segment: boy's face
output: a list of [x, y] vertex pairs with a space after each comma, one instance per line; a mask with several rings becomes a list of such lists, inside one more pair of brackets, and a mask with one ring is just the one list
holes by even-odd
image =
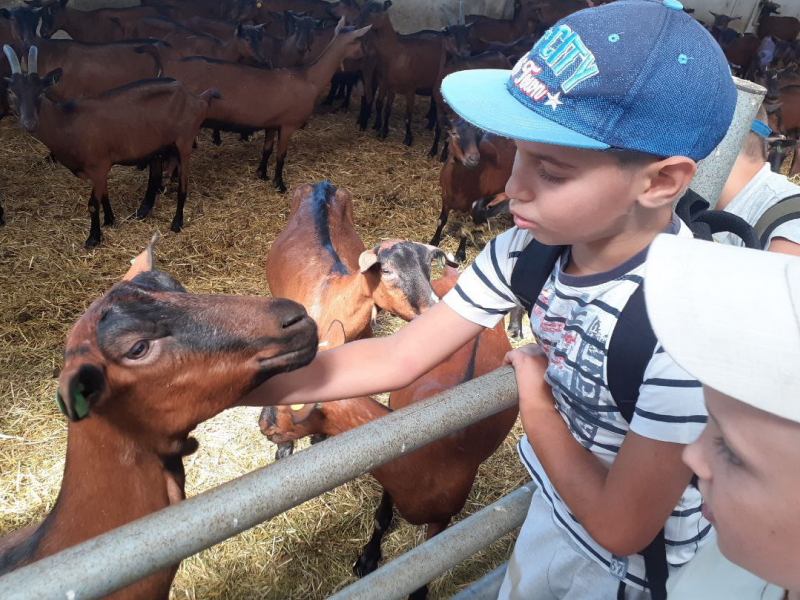
[[797, 567], [800, 562], [800, 511], [797, 506], [800, 495], [800, 424], [770, 414], [728, 397], [705, 386], [705, 395], [709, 416], [708, 424], [699, 439], [684, 450], [684, 460], [698, 476], [700, 489], [705, 503], [704, 513], [717, 529], [719, 548], [727, 558], [768, 581], [791, 590], [800, 590], [800, 572]]
[[617, 159], [610, 153], [531, 142], [517, 141], [517, 152], [512, 174], [506, 186], [506, 192], [510, 198], [510, 210], [518, 227], [530, 231], [540, 242], [553, 245], [567, 245], [593, 242], [614, 237], [630, 225], [637, 197], [649, 185], [649, 171], [646, 167], [626, 169], [620, 168]]

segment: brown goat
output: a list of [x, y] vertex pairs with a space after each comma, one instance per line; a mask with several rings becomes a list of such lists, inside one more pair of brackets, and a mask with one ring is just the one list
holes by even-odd
[[[506, 183], [510, 177], [516, 152], [514, 141], [498, 136], [483, 132], [461, 119], [453, 121], [449, 144], [449, 155], [440, 173], [442, 206], [437, 229], [431, 241], [432, 246], [438, 246], [451, 209], [463, 213], [470, 213], [476, 223], [484, 222], [490, 217], [500, 213], [507, 205], [507, 198], [504, 192]], [[466, 237], [463, 233], [455, 257], [457, 262], [464, 262], [466, 258]]]
[[[442, 36], [440, 32], [420, 32], [409, 35], [399, 35], [393, 27], [387, 11], [393, 5], [390, 0], [383, 2], [372, 2], [366, 6], [357, 20], [358, 25], [370, 24], [373, 28], [368, 40], [376, 59], [370, 62], [373, 68], [364, 72], [364, 83], [368, 101], [375, 69], [380, 72], [380, 78], [376, 125], [380, 139], [387, 138], [392, 105], [396, 94], [404, 95], [406, 99], [406, 112], [405, 119], [406, 133], [403, 143], [409, 146], [414, 142], [411, 127], [413, 111], [416, 94], [431, 95], [437, 80], [442, 49]], [[365, 127], [367, 117], [362, 117], [362, 129]], [[383, 120], [381, 125], [381, 108], [383, 108]]]
[[530, 34], [508, 43], [498, 42], [488, 42], [479, 37], [478, 42], [472, 46], [473, 53], [490, 52], [500, 52], [506, 56], [512, 63], [516, 63], [521, 57], [530, 51], [537, 39], [536, 34]]
[[274, 184], [280, 191], [286, 191], [282, 173], [288, 145], [293, 133], [308, 121], [313, 112], [316, 99], [327, 86], [333, 74], [345, 59], [362, 56], [361, 39], [370, 28], [356, 29], [342, 27], [343, 20], [337, 28], [338, 33], [322, 56], [310, 65], [303, 67], [268, 70], [197, 57], [166, 64], [164, 73], [183, 82], [189, 89], [199, 91], [212, 85], [222, 93], [223, 99], [212, 106], [207, 118], [207, 126], [229, 129], [266, 130], [262, 159], [256, 174], [262, 179], [267, 179], [267, 163], [273, 149], [275, 133], [278, 132], [277, 158]]
[[35, 43], [38, 50], [38, 68], [44, 74], [60, 68], [62, 72], [57, 85], [51, 87], [47, 94], [48, 99], [58, 102], [83, 96], [93, 95], [138, 80], [159, 76], [159, 66], [153, 57], [141, 52], [142, 45], [160, 45], [160, 42], [149, 40], [127, 40], [101, 44], [80, 42], [69, 40], [38, 38]]
[[239, 24], [230, 30], [227, 38], [221, 39], [205, 33], [195, 31], [174, 20], [163, 17], [145, 17], [136, 22], [127, 32], [127, 37], [147, 39], [151, 38], [167, 42], [175, 51], [166, 54], [182, 56], [201, 56], [233, 62], [248, 60], [263, 64], [267, 60], [262, 51], [263, 36], [257, 27]]
[[[381, 539], [391, 524], [393, 501], [404, 519], [414, 525], [427, 525], [426, 540], [445, 530], [453, 516], [462, 510], [471, 489], [479, 467], [502, 443], [516, 420], [518, 409], [514, 406], [409, 453], [370, 471], [385, 490], [375, 516], [375, 529], [372, 537], [355, 564], [354, 571], [359, 576], [365, 576], [376, 569], [381, 559]], [[330, 402], [298, 411], [286, 406], [264, 408], [259, 421], [262, 432], [273, 442], [283, 444], [311, 435], [333, 436], [435, 395], [501, 367], [505, 354], [512, 349], [501, 323], [494, 328], [486, 330], [443, 363], [407, 387], [391, 394], [388, 407], [368, 397]], [[447, 266], [444, 278], [432, 283], [440, 298], [455, 285], [458, 272]], [[426, 598], [426, 586], [413, 594], [414, 598]]]
[[[474, 56], [463, 57], [449, 54], [444, 58], [440, 67], [439, 80], [434, 88], [433, 97], [437, 107], [437, 114], [433, 145], [428, 155], [432, 157], [437, 156], [441, 132], [449, 127], [449, 121], [445, 102], [441, 92], [441, 81], [447, 76], [458, 71], [477, 69], [493, 69], [510, 70], [513, 65], [505, 55], [499, 52], [485, 52]], [[443, 50], [443, 54], [447, 51]]]
[[[68, 332], [56, 400], [69, 419], [65, 468], [60, 493], [50, 513], [42, 523], [17, 532], [0, 541], [0, 576], [179, 502], [185, 498], [183, 456], [196, 451], [198, 443], [188, 435], [200, 423], [235, 405], [244, 395], [276, 373], [305, 366], [316, 353], [316, 328], [299, 304], [283, 299], [188, 294], [179, 283], [163, 272], [149, 270], [138, 274], [132, 273], [89, 307]], [[177, 563], [106, 597], [115, 600], [167, 600]]]
[[757, 30], [758, 37], [762, 39], [767, 36], [790, 42], [796, 40], [800, 32], [800, 20], [794, 17], [776, 16], [768, 16], [760, 20]]
[[[773, 132], [783, 135], [790, 139], [780, 145], [785, 147], [782, 149], [780, 163], [784, 162], [782, 157], [792, 149], [792, 141], [800, 139], [800, 85], [789, 85], [781, 87], [779, 101], [772, 104], [765, 104], [768, 114], [768, 123]], [[789, 172], [790, 177], [800, 173], [800, 160], [795, 146], [794, 155]]]
[[426, 245], [395, 240], [383, 242], [370, 251], [366, 249], [354, 226], [351, 194], [348, 190], [323, 182], [318, 184], [304, 184], [295, 191], [287, 224], [272, 244], [266, 262], [267, 281], [272, 295], [291, 299], [304, 305], [317, 324], [321, 336], [336, 319], [343, 324], [347, 341], [371, 336], [371, 321], [379, 308], [409, 321], [431, 306], [436, 299], [429, 282], [431, 260], [444, 258], [443, 251]]
[[74, 9], [67, 6], [68, 0], [61, 0], [43, 5], [41, 14], [42, 22], [40, 31], [41, 37], [50, 37], [58, 31], [62, 30], [69, 34], [71, 38], [78, 41], [102, 43], [126, 38], [126, 33], [140, 18], [162, 14], [166, 9], [162, 8], [143, 6], [137, 6], [125, 8], [104, 8], [91, 11], [83, 11]]
[[291, 10], [300, 13], [304, 13], [316, 19], [330, 19], [334, 16], [329, 12], [333, 4], [324, 0], [262, 0], [258, 20], [261, 22], [266, 22], [269, 11], [280, 12], [287, 10]]
[[165, 153], [176, 151], [179, 165], [178, 204], [171, 228], [176, 233], [183, 227], [183, 210], [187, 194], [188, 168], [193, 142], [214, 98], [219, 98], [219, 93], [211, 88], [197, 96], [172, 79], [156, 79], [142, 80], [92, 96], [59, 103], [50, 101], [44, 93], [59, 80], [61, 70], [57, 69], [40, 78], [37, 71], [38, 52], [36, 46], [31, 47], [28, 62], [28, 75], [22, 73], [16, 54], [6, 45], [4, 50], [12, 66], [12, 76], [9, 86], [9, 99], [24, 128], [47, 146], [55, 159], [81, 178], [92, 180], [92, 192], [89, 202], [91, 225], [86, 247], [97, 246], [102, 238], [99, 219], [99, 200], [103, 207], [105, 225], [113, 225], [114, 217], [108, 195], [107, 176], [113, 164], [150, 164], [150, 178], [145, 198], [136, 215], [141, 219], [150, 212], [160, 183], [161, 159]]

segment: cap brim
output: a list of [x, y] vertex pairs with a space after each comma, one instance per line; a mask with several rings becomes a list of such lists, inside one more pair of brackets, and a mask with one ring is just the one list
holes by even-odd
[[442, 81], [441, 92], [448, 105], [462, 118], [485, 131], [509, 138], [557, 145], [600, 150], [609, 148], [609, 144], [604, 144], [547, 119], [529, 109], [512, 96], [506, 87], [510, 74], [508, 70], [481, 69], [456, 72], [448, 76]]
[[675, 362], [704, 384], [738, 400], [781, 417], [800, 422], [800, 288], [800, 258], [668, 235], [660, 235], [652, 244], [647, 258], [645, 294], [649, 318], [660, 343]]

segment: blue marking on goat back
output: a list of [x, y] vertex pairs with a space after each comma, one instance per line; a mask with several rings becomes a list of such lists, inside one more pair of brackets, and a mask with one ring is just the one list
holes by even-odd
[[315, 230], [320, 244], [331, 256], [333, 260], [333, 264], [330, 272], [341, 275], [347, 275], [348, 271], [333, 246], [330, 234], [329, 217], [329, 213], [330, 203], [335, 195], [337, 188], [327, 181], [323, 181], [315, 185], [311, 198], [311, 210], [313, 217]]

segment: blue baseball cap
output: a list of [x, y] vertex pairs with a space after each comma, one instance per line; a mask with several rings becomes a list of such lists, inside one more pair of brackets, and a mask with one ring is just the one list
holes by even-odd
[[467, 121], [487, 131], [510, 138], [566, 146], [602, 150], [610, 148], [632, 150], [660, 156], [686, 156], [696, 161], [706, 157], [725, 136], [733, 116], [737, 94], [726, 58], [717, 43], [703, 27], [685, 12], [679, 0], [618, 0], [611, 3], [573, 13], [549, 29], [526, 56], [522, 57], [511, 72], [503, 70], [473, 70], [456, 72], [443, 79], [441, 93], [452, 109]]

